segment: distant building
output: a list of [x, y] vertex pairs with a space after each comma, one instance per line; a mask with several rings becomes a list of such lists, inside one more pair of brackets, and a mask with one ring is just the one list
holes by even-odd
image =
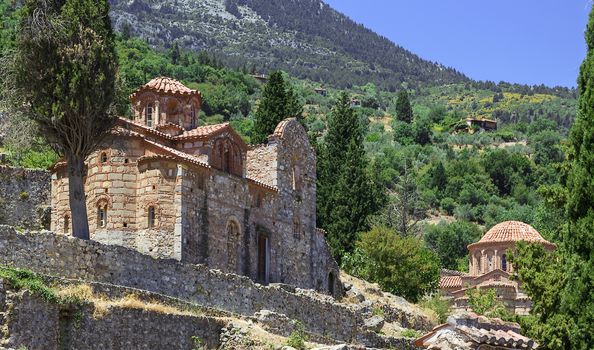
[[351, 107], [353, 108], [357, 107], [361, 107], [361, 101], [358, 99], [352, 99], [351, 102]]
[[522, 241], [542, 244], [547, 250], [555, 250], [555, 245], [547, 241], [530, 225], [516, 221], [507, 221], [496, 225], [492, 228], [477, 242], [469, 245], [469, 273], [445, 270], [442, 273], [439, 287], [446, 298], [450, 299], [454, 309], [463, 310], [468, 310], [468, 300], [466, 293], [470, 288], [486, 289], [494, 289], [498, 299], [502, 301], [507, 309], [518, 314], [528, 314], [532, 304], [528, 296], [524, 294], [518, 282], [509, 278], [514, 271], [513, 265], [508, 261], [507, 250], [514, 251], [517, 242]]
[[263, 84], [266, 84], [268, 81], [268, 76], [264, 75], [259, 75], [255, 74], [257, 75], [252, 75], [253, 78], [257, 80]]
[[[86, 160], [85, 187], [91, 239], [108, 244], [121, 245], [155, 257], [205, 265], [227, 272], [247, 276], [262, 284], [283, 283], [337, 295], [341, 289], [338, 267], [327, 246], [324, 231], [316, 228], [316, 156], [305, 130], [295, 118], [282, 120], [265, 145], [249, 147], [229, 124], [198, 126], [198, 117], [202, 102], [202, 94], [170, 78], [160, 77], [152, 80], [130, 96], [133, 109], [133, 120], [120, 118], [111, 133]], [[52, 168], [52, 230], [67, 235], [72, 235], [67, 163], [60, 161]]]
[[497, 130], [497, 121], [495, 120], [479, 118], [467, 118], [466, 121], [466, 125], [467, 125], [469, 129], [478, 128], [482, 129], [486, 131], [493, 131]]
[[325, 97], [326, 95], [327, 97], [327, 89], [321, 88], [315, 88], [314, 91], [318, 94]]

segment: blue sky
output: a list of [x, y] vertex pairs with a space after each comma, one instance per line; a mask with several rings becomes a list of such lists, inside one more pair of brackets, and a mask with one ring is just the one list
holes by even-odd
[[586, 49], [583, 36], [592, 0], [323, 0], [328, 4], [358, 22], [424, 58], [453, 67], [474, 79], [548, 85], [575, 86], [580, 64], [584, 57]]

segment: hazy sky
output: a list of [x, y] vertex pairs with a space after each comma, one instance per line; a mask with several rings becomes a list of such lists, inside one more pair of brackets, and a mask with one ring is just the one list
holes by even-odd
[[585, 45], [583, 36], [592, 0], [323, 0], [328, 4], [358, 22], [422, 57], [452, 67], [477, 80], [505, 81], [532, 84], [575, 86], [580, 63], [585, 56]]

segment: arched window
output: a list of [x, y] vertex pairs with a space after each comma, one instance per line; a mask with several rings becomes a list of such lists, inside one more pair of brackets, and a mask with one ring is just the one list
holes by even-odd
[[146, 108], [145, 113], [146, 124], [148, 127], [152, 127], [153, 125], [153, 104], [151, 103], [149, 103]]
[[240, 230], [238, 224], [234, 221], [229, 221], [227, 227], [227, 251], [228, 257], [227, 266], [229, 271], [235, 273], [237, 272], [237, 257], [239, 241]]
[[476, 270], [476, 274], [480, 274], [482, 273], [481, 264], [482, 257], [479, 253], [477, 256], [476, 254], [476, 263], [477, 261]]
[[292, 187], [295, 192], [300, 192], [301, 190], [302, 185], [301, 170], [299, 166], [295, 165], [293, 168], [293, 174], [292, 172], [293, 182]]
[[294, 216], [293, 221], [293, 229], [294, 237], [297, 238], [301, 238], [301, 225], [298, 217], [296, 216]]
[[100, 158], [100, 162], [103, 163], [107, 163], [108, 159], [107, 153], [106, 152], [102, 152]]
[[64, 229], [64, 234], [68, 234], [70, 230], [70, 219], [69, 215], [65, 215], [64, 218], [64, 226], [63, 231]]
[[501, 267], [503, 271], [507, 271], [507, 263], [506, 254], [503, 254], [501, 260]]
[[222, 158], [223, 166], [223, 171], [229, 173], [230, 171], [230, 162], [231, 160], [229, 147], [228, 149], [226, 146], [223, 152], [223, 160]]
[[153, 206], [149, 206], [148, 211], [148, 228], [152, 228], [155, 227], [156, 217], [155, 207]]
[[190, 114], [191, 122], [191, 128], [195, 128], [197, 125], [196, 115], [196, 111], [194, 105], [193, 107], [192, 105]]
[[328, 275], [328, 290], [330, 295], [334, 296], [335, 292], [335, 277], [334, 272], [330, 271]]
[[489, 253], [487, 258], [488, 260], [488, 271], [486, 272], [489, 272], [493, 270], [493, 258], [492, 253]]
[[97, 224], [98, 228], [102, 228], [106, 227], [107, 221], [107, 204], [101, 204], [98, 206], [97, 213]]

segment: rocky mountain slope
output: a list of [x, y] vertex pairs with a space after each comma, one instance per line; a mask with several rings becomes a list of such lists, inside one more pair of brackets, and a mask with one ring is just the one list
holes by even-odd
[[341, 87], [366, 84], [371, 81], [384, 89], [397, 90], [404, 81], [410, 86], [428, 84], [443, 84], [469, 81], [467, 77], [452, 69], [424, 60], [410, 52], [349, 19], [320, 0], [110, 0], [112, 7], [112, 18], [116, 27], [121, 31], [130, 31], [131, 35], [146, 38], [152, 45], [168, 47], [176, 41], [183, 47], [198, 51], [205, 50], [215, 53], [229, 65], [253, 67], [263, 72], [272, 69], [283, 69], [298, 77], [324, 82]]

